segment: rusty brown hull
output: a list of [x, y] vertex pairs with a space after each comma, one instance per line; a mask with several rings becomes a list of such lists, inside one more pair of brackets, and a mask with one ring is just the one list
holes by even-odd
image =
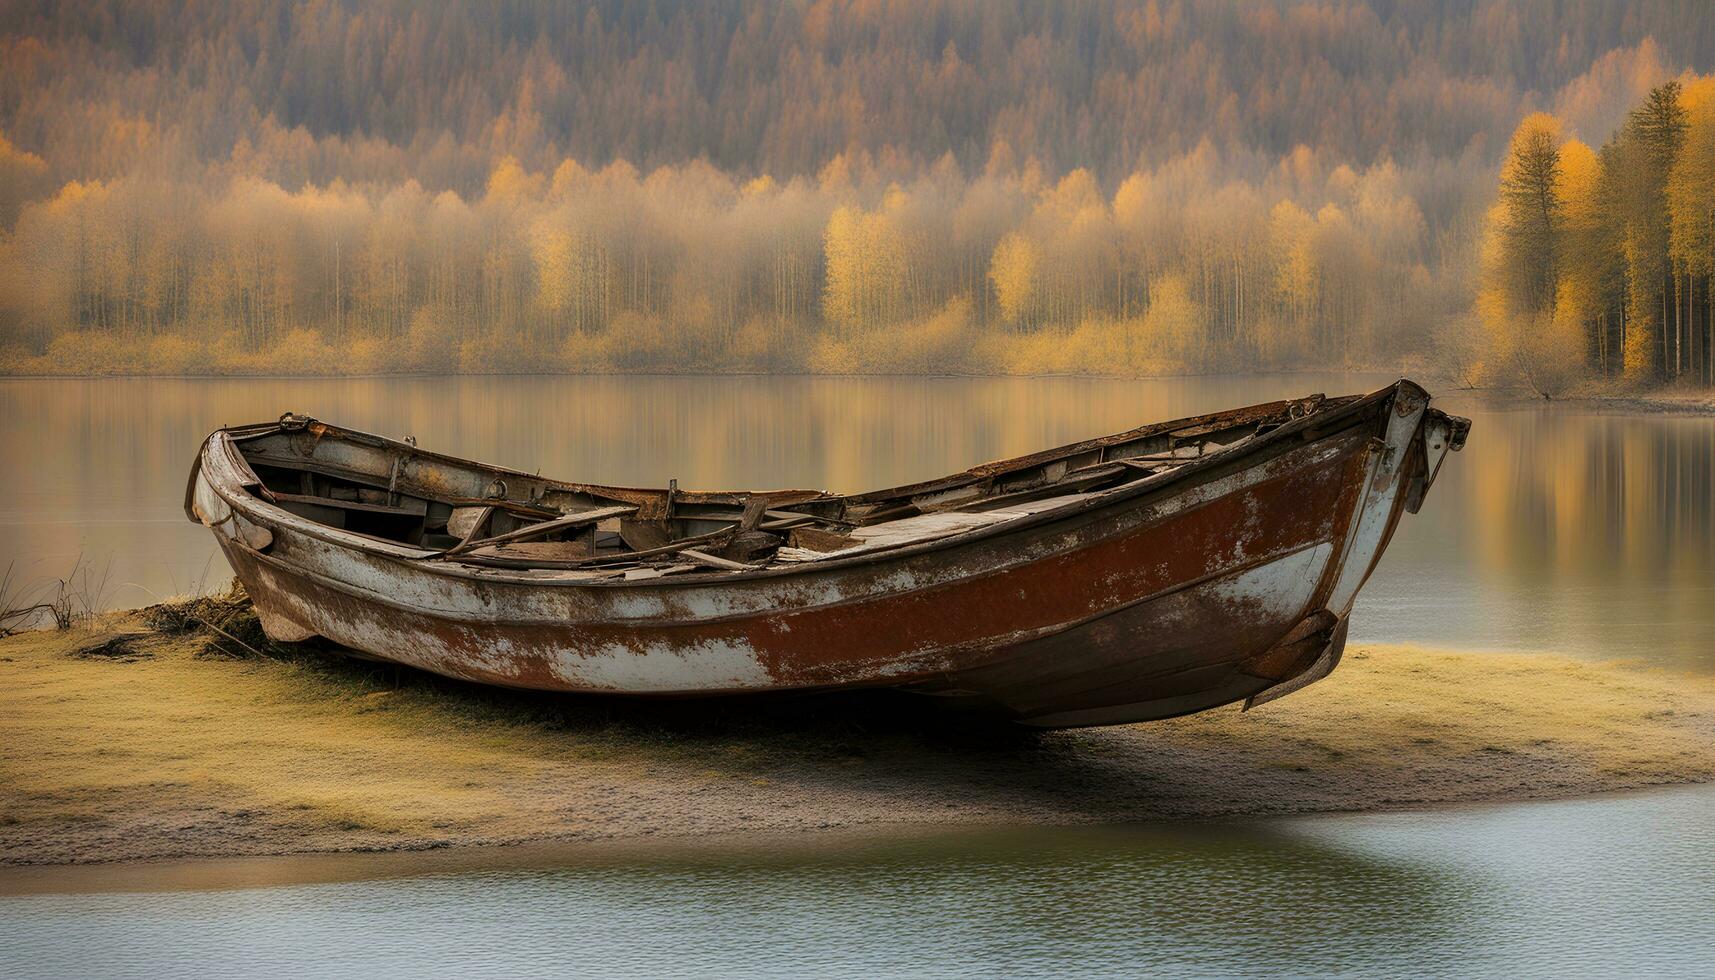
[[271, 635], [289, 640], [319, 635], [370, 655], [473, 681], [536, 689], [678, 696], [890, 685], [1046, 727], [1119, 723], [1181, 714], [1241, 700], [1274, 698], [1327, 674], [1338, 661], [1352, 604], [1403, 514], [1417, 506], [1447, 452], [1463, 439], [1462, 423], [1432, 410], [1422, 389], [1405, 383], [1288, 421], [1238, 446], [1168, 472], [1071, 499], [1051, 509], [891, 551], [784, 567], [706, 571], [669, 578], [591, 581], [564, 570], [482, 567], [423, 559], [422, 549], [344, 536], [282, 511], [244, 488], [251, 477], [218, 432], [205, 447], [191, 481], [192, 512], [211, 527]]

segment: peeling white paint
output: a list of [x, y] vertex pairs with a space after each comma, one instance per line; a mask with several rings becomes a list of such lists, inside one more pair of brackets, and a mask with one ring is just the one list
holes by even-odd
[[1212, 583], [1214, 595], [1238, 608], [1248, 610], [1288, 624], [1295, 622], [1310, 611], [1308, 607], [1333, 552], [1332, 542], [1323, 542], [1312, 547], [1269, 562], [1236, 575]]
[[552, 668], [557, 677], [575, 686], [606, 690], [662, 693], [689, 690], [735, 690], [768, 688], [775, 683], [749, 644], [739, 640], [707, 641], [677, 649], [661, 644], [648, 644], [640, 650], [616, 645], [559, 654], [554, 658]]

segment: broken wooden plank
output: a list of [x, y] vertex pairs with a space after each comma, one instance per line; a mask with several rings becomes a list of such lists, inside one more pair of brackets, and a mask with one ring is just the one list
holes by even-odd
[[1151, 473], [1175, 468], [1174, 464], [1164, 461], [1151, 461], [1132, 458], [1127, 458], [1113, 461], [1129, 468]]
[[924, 510], [915, 504], [906, 504], [883, 508], [878, 505], [867, 509], [853, 508], [852, 513], [858, 518], [856, 526], [860, 527], [899, 520], [922, 515]]
[[1170, 439], [1183, 442], [1189, 441], [1213, 434], [1234, 427], [1231, 423], [1225, 420], [1219, 420], [1215, 422], [1204, 423], [1170, 431], [1167, 433]]
[[740, 530], [731, 535], [719, 551], [720, 556], [733, 561], [746, 562], [760, 559], [765, 560], [767, 555], [782, 544], [782, 537], [772, 533], [754, 530], [748, 531]]
[[[482, 530], [484, 527], [488, 526], [495, 512], [495, 508], [491, 506], [481, 507], [481, 512], [458, 537], [457, 543], [453, 546], [453, 550], [467, 548]], [[452, 524], [449, 520], [449, 532]]]
[[452, 497], [442, 499], [456, 507], [475, 507], [490, 506], [512, 514], [544, 520], [550, 520], [559, 517], [563, 512], [532, 505], [513, 500], [494, 498]]
[[518, 541], [470, 549], [470, 554], [531, 561], [540, 560], [566, 561], [591, 557], [589, 542], [581, 537], [575, 540], [553, 541]]
[[660, 556], [677, 553], [684, 549], [717, 542], [722, 540], [733, 531], [735, 526], [730, 525], [715, 532], [685, 538], [656, 547], [622, 554], [599, 556], [588, 560], [587, 564], [603, 564], [633, 561], [642, 558]]
[[[1111, 462], [1094, 464], [1071, 471], [1068, 475], [1069, 479], [1073, 481], [1089, 479], [1098, 480], [1123, 473], [1126, 469], [1120, 464], [1125, 464], [1125, 460], [1116, 460]], [[980, 505], [986, 501], [981, 499], [968, 502], [973, 505]]]
[[962, 511], [950, 511], [946, 513], [973, 512], [986, 512], [1033, 500], [1064, 495], [1069, 491], [1082, 491], [1125, 472], [1125, 467], [1117, 466], [1077, 473], [1057, 483], [1040, 486], [1025, 490], [991, 496], [966, 504]]
[[799, 527], [791, 530], [788, 540], [791, 547], [826, 553], [840, 550], [858, 544], [858, 540], [845, 534], [811, 527]]
[[448, 534], [459, 539], [461, 543], [471, 540], [493, 515], [496, 508], [492, 505], [455, 507], [448, 519], [446, 526]]
[[757, 529], [763, 518], [770, 501], [765, 497], [758, 496], [749, 498], [746, 503], [739, 521], [739, 529], [741, 533]]
[[862, 526], [853, 530], [850, 536], [860, 542], [863, 550], [897, 547], [948, 536], [1009, 519], [1008, 517], [968, 511], [944, 511], [879, 524]]
[[623, 519], [620, 523], [619, 536], [626, 546], [639, 553], [662, 547], [670, 542], [670, 534], [664, 521]]
[[538, 559], [531, 561], [494, 555], [482, 555], [464, 551], [455, 554], [451, 551], [439, 552], [426, 556], [432, 558], [452, 558], [456, 560], [514, 568], [568, 569], [585, 567], [602, 568], [635, 563], [639, 560], [676, 554], [687, 548], [722, 542], [733, 532], [733, 526], [729, 526], [717, 532], [686, 538], [657, 547], [631, 552], [598, 555], [573, 559]]
[[629, 515], [636, 512], [637, 507], [630, 505], [617, 505], [565, 515], [556, 519], [526, 526], [503, 534], [466, 542], [444, 554], [451, 555], [477, 548], [540, 537], [544, 535], [592, 524], [608, 518]]
[[626, 581], [648, 580], [694, 570], [699, 566], [692, 564], [675, 564], [670, 566], [652, 568], [648, 567], [628, 569], [622, 574]]
[[1170, 451], [1146, 453], [1112, 459], [1111, 462], [1123, 462], [1127, 460], [1132, 460], [1150, 462], [1182, 462], [1197, 458], [1202, 454], [1202, 447], [1200, 443], [1194, 443], [1176, 447]]
[[761, 566], [730, 560], [712, 555], [694, 548], [684, 548], [676, 553], [699, 564], [718, 569], [740, 571], [756, 569]]

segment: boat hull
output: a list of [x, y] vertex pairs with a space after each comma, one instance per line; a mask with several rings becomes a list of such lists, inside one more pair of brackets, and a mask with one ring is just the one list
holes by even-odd
[[713, 574], [619, 585], [565, 582], [550, 574], [447, 568], [375, 545], [357, 549], [243, 493], [229, 456], [212, 437], [192, 478], [193, 513], [214, 532], [270, 636], [289, 641], [318, 635], [369, 655], [468, 680], [530, 689], [673, 696], [892, 686], [1049, 728], [1132, 722], [1279, 696], [1327, 674], [1338, 661], [1352, 604], [1404, 512], [1421, 500], [1451, 442], [1449, 424], [1417, 387], [1404, 382], [1228, 461], [1130, 492], [1101, 494], [1079, 510], [869, 558], [756, 574]]

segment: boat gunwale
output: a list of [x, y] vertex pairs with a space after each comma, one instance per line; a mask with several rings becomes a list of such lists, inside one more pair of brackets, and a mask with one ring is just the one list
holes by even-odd
[[[1037, 512], [882, 551], [743, 570], [713, 570], [642, 579], [571, 577], [575, 569], [507, 569], [448, 561], [425, 561], [434, 551], [356, 534], [309, 520], [234, 485], [208, 478], [202, 462], [217, 444], [242, 456], [232, 436], [257, 433], [278, 423], [261, 423], [217, 429], [200, 446], [187, 490], [193, 489], [199, 472], [221, 500], [252, 523], [277, 526], [352, 552], [396, 562], [436, 575], [483, 583], [541, 587], [574, 587], [628, 589], [680, 589], [840, 571], [916, 557], [1082, 515], [1087, 512], [1175, 489], [1177, 484], [1273, 448], [1300, 433], [1324, 424], [1342, 422], [1409, 389], [1429, 403], [1428, 391], [1404, 378], [1387, 386], [1331, 406], [1321, 406], [1262, 435], [1191, 460], [1182, 465]], [[1283, 400], [1150, 424], [1017, 457], [985, 463], [945, 477], [897, 488], [825, 497], [874, 498], [893, 493], [906, 494], [959, 480], [1031, 465], [1039, 456], [1045, 463], [1058, 454], [1070, 455], [1153, 428], [1164, 432], [1270, 405], [1287, 406], [1304, 398]], [[405, 442], [358, 430], [335, 427], [341, 438], [357, 437], [354, 441], [484, 471], [539, 481], [570, 491], [631, 490], [654, 492], [651, 488], [627, 488], [568, 483], [512, 469], [421, 449]], [[689, 491], [685, 496], [722, 496], [746, 491]], [[199, 523], [189, 505], [188, 491], [186, 513]], [[257, 555], [290, 565], [257, 550]]]

